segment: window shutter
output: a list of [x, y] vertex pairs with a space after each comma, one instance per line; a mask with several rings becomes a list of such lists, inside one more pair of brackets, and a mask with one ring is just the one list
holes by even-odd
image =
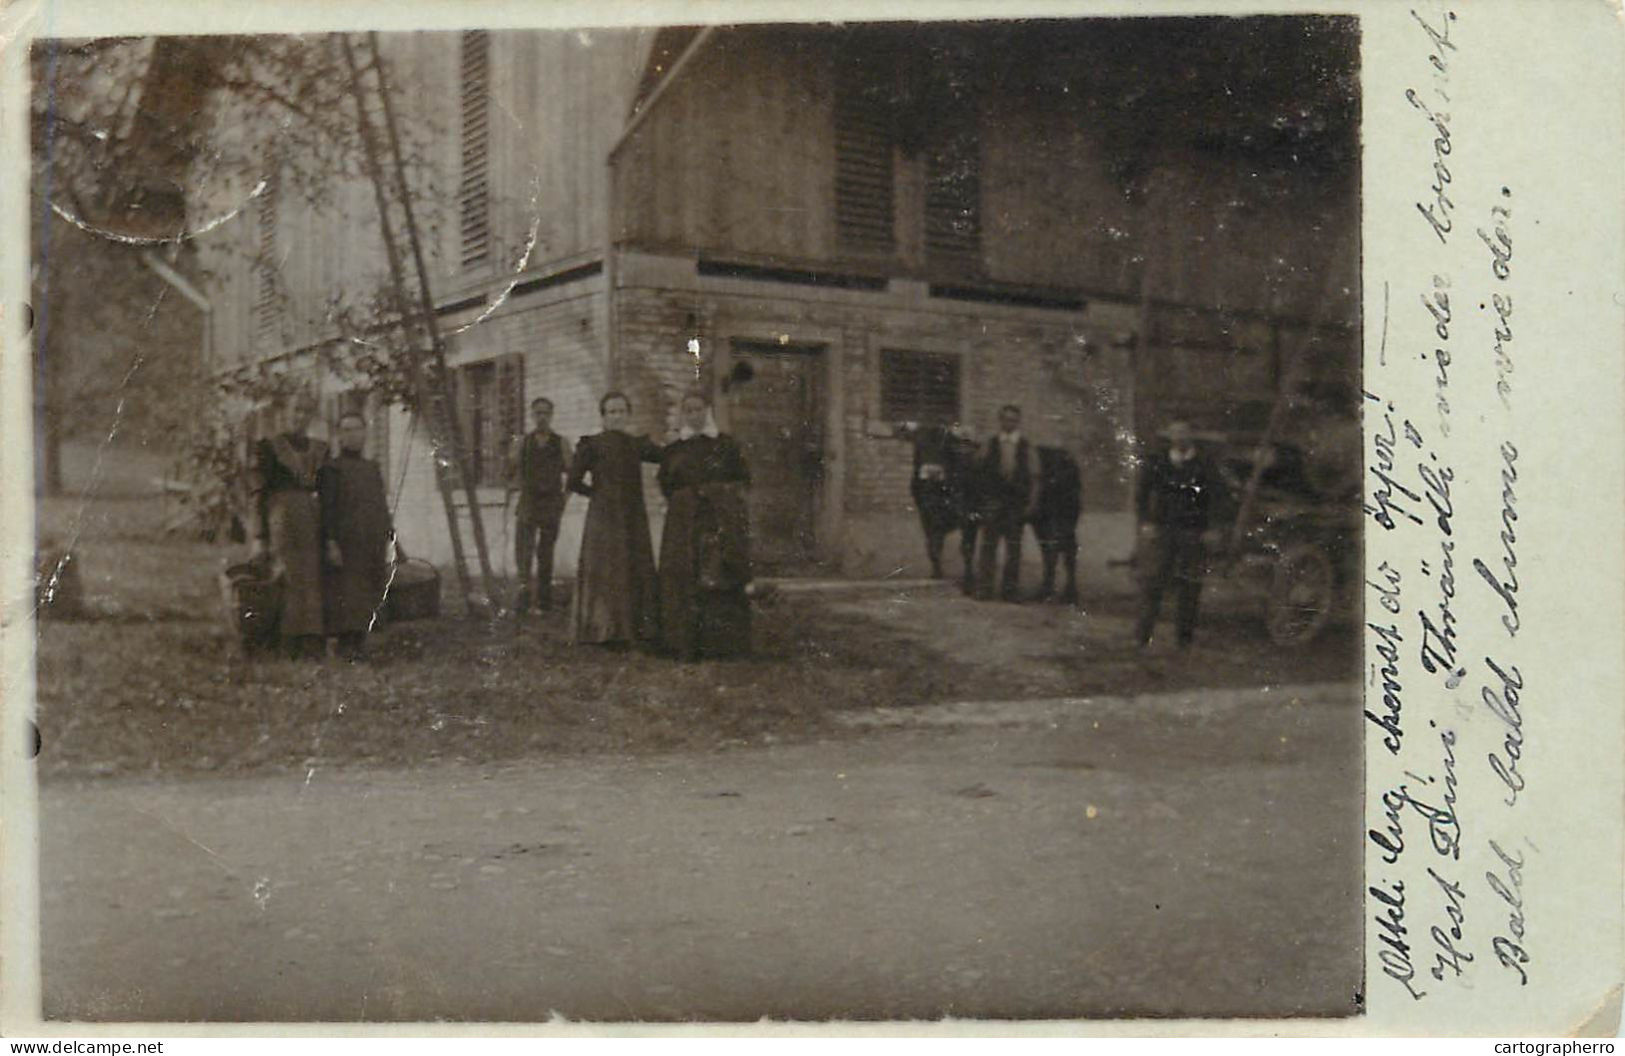
[[373, 390], [367, 394], [366, 404], [369, 427], [368, 444], [368, 455], [382, 467], [387, 477], [390, 463], [390, 422], [389, 407], [379, 390]]
[[269, 343], [276, 335], [279, 318], [277, 288], [277, 232], [279, 217], [280, 178], [273, 169], [260, 196], [257, 220], [258, 224], [256, 266], [257, 285], [253, 316], [255, 340]]
[[835, 207], [837, 240], [840, 250], [861, 253], [892, 253], [895, 247], [893, 138], [891, 132], [891, 100], [872, 70], [849, 60], [839, 70], [835, 96]]
[[499, 431], [492, 449], [495, 453], [488, 483], [501, 484], [509, 461], [513, 455], [516, 438], [521, 437], [525, 431], [524, 410], [524, 359], [522, 354], [510, 354], [498, 361], [497, 397], [500, 401], [499, 413], [496, 417]]
[[336, 454], [337, 450], [339, 420], [346, 409], [341, 394], [328, 394], [321, 398], [322, 415], [326, 425], [330, 452]]
[[975, 106], [961, 102], [943, 116], [941, 132], [928, 152], [925, 197], [925, 242], [927, 254], [936, 263], [947, 264], [957, 270], [974, 270], [979, 263], [981, 248], [981, 147]]
[[[445, 390], [442, 404], [447, 420], [436, 427], [443, 428], [453, 419], [457, 422], [465, 445], [469, 444], [468, 417], [464, 412], [463, 401], [464, 386], [458, 369], [448, 369], [445, 373]], [[453, 452], [448, 449], [434, 452], [437, 460], [447, 467], [449, 481], [455, 487], [462, 487], [462, 464], [460, 459], [453, 457]]]
[[462, 266], [466, 269], [478, 267], [488, 262], [490, 250], [490, 197], [489, 174], [490, 137], [490, 39], [487, 31], [465, 31], [462, 36], [461, 59], [461, 179], [459, 191], [459, 208]]

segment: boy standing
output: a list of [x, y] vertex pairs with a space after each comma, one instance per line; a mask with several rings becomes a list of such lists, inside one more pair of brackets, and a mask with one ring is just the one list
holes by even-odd
[[[520, 589], [514, 607], [517, 614], [525, 613], [534, 599], [537, 610], [546, 611], [550, 606], [555, 546], [566, 498], [563, 484], [571, 461], [570, 445], [551, 429], [553, 403], [545, 398], [537, 398], [530, 403], [535, 428], [522, 439], [516, 457], [514, 483], [518, 492], [515, 555]], [[534, 590], [532, 576], [533, 561], [535, 569]]]

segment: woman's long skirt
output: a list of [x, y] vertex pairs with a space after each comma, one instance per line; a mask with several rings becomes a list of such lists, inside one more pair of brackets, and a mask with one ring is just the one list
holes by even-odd
[[647, 520], [640, 503], [628, 502], [612, 488], [602, 488], [589, 502], [572, 606], [572, 639], [579, 643], [629, 643], [657, 639], [659, 634], [658, 589]]
[[268, 503], [269, 546], [274, 578], [281, 579], [283, 601], [278, 633], [283, 640], [305, 636], [319, 636], [324, 633], [319, 504], [316, 494], [310, 491], [291, 489], [273, 492]]
[[660, 575], [663, 639], [667, 649], [682, 659], [735, 656], [749, 653], [751, 646], [751, 612], [745, 589], [749, 581], [748, 516], [742, 493], [733, 483], [711, 483], [677, 490], [671, 497], [662, 540]]

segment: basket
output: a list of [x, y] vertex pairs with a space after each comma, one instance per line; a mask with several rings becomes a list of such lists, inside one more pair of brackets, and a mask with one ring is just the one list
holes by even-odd
[[229, 631], [245, 649], [263, 648], [276, 644], [283, 600], [281, 582], [270, 577], [267, 563], [261, 559], [228, 565], [219, 576]]
[[391, 622], [438, 617], [440, 610], [441, 578], [435, 566], [423, 559], [408, 558], [397, 561], [383, 611], [384, 618]]

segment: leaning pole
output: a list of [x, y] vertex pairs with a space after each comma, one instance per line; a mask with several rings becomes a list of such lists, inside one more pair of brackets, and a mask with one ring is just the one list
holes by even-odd
[[[407, 301], [407, 282], [389, 211], [384, 179], [374, 138], [376, 133], [367, 115], [359, 68], [348, 35], [340, 33], [339, 38], [350, 76], [351, 90], [355, 104], [361, 143], [379, 214], [381, 233], [392, 280], [402, 302]], [[444, 442], [452, 448], [460, 467], [462, 463], [455, 436], [448, 436], [445, 426], [451, 416], [444, 413], [443, 388], [438, 392], [432, 391], [424, 377], [415, 341], [408, 328], [404, 364], [417, 407], [417, 413], [426, 417], [429, 428], [431, 446], [438, 450]], [[435, 477], [447, 518], [455, 568], [467, 609], [473, 593], [456, 513], [454, 496], [446, 465], [437, 454], [433, 459]]]
[[[395, 115], [376, 32], [369, 31], [368, 39], [372, 70], [377, 80], [387, 138], [393, 160], [397, 192], [402, 206], [408, 239], [418, 277], [423, 324], [430, 338], [439, 392], [447, 392], [448, 374], [443, 340], [439, 330], [420, 238], [407, 181]], [[477, 497], [477, 488], [467, 450], [462, 441], [460, 424], [454, 414], [447, 417], [454, 453], [464, 485], [479, 564], [488, 607], [497, 607], [497, 592]]]

